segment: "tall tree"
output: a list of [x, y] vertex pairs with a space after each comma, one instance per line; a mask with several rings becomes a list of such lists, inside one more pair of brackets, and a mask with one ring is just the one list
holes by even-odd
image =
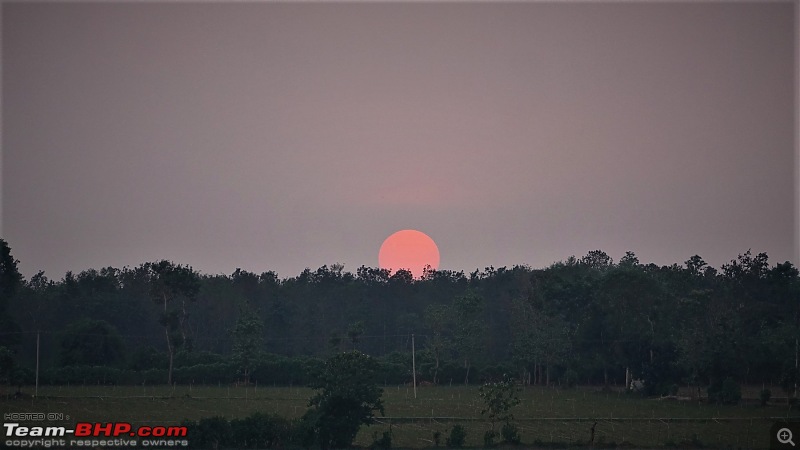
[[432, 377], [432, 382], [438, 385], [438, 375], [440, 368], [442, 358], [446, 350], [451, 345], [449, 339], [445, 336], [445, 332], [450, 320], [451, 313], [449, 305], [437, 304], [431, 304], [426, 307], [424, 315], [424, 321], [431, 332], [431, 336], [427, 343], [427, 349], [434, 359], [434, 365]]
[[[0, 328], [8, 333], [11, 333], [19, 329], [7, 310], [9, 302], [17, 293], [23, 284], [23, 278], [19, 271], [17, 266], [19, 261], [13, 258], [11, 253], [11, 249], [5, 240], [0, 239]], [[15, 343], [16, 339], [16, 335], [8, 334], [0, 334], [0, 345], [9, 345]]]
[[157, 304], [163, 305], [163, 313], [160, 322], [164, 329], [169, 359], [168, 378], [168, 383], [172, 385], [172, 378], [174, 359], [177, 348], [184, 346], [191, 348], [187, 334], [188, 304], [195, 301], [200, 288], [200, 279], [198, 275], [191, 267], [178, 265], [166, 260], [143, 264], [139, 269], [148, 282], [150, 299]]
[[234, 362], [243, 373], [245, 384], [249, 384], [251, 370], [258, 357], [262, 352], [263, 342], [263, 334], [264, 326], [260, 316], [253, 311], [248, 302], [245, 302], [240, 308], [239, 317], [231, 333], [233, 338], [232, 358]]
[[19, 261], [13, 258], [11, 253], [11, 249], [6, 241], [0, 238], [0, 303], [0, 307], [5, 307], [7, 300], [14, 296], [23, 283], [23, 278], [19, 271], [17, 266]]
[[472, 363], [483, 355], [486, 343], [486, 329], [484, 318], [484, 299], [472, 292], [468, 292], [467, 294], [456, 298], [453, 303], [452, 309], [455, 321], [454, 340], [460, 358], [464, 361], [465, 375], [465, 385], [469, 383], [469, 376]]
[[[548, 316], [542, 310], [537, 308], [527, 299], [517, 298], [512, 305], [512, 326], [513, 330], [512, 351], [513, 358], [523, 369], [523, 375], [529, 375], [532, 368], [535, 375], [533, 382], [537, 384], [544, 381], [545, 385], [549, 385], [551, 366], [565, 361], [572, 348], [569, 333], [569, 324], [559, 316]], [[542, 380], [541, 367], [544, 366], [544, 380]], [[530, 382], [530, 375], [525, 381]]]

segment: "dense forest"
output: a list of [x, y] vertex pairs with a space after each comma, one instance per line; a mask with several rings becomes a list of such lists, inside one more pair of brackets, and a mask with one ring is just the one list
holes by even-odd
[[147, 262], [136, 267], [108, 268], [66, 274], [58, 281], [39, 273], [26, 280], [20, 274], [7, 242], [0, 240], [0, 324], [0, 383], [31, 383], [39, 343], [40, 382], [201, 383], [259, 382], [281, 384], [304, 383], [326, 356], [354, 348], [375, 357], [382, 363], [384, 383], [401, 383], [411, 381], [411, 351], [414, 346], [418, 379], [432, 383], [476, 383], [508, 372], [528, 384], [625, 384], [641, 378], [649, 394], [667, 394], [678, 386], [715, 386], [730, 378], [738, 383], [793, 385], [796, 379], [800, 317], [800, 281], [797, 268], [788, 262], [770, 265], [767, 254], [746, 252], [716, 270], [699, 256], [668, 266], [641, 263], [631, 251], [617, 262], [600, 250], [537, 269], [521, 266], [486, 269], [469, 273], [431, 269], [418, 281], [407, 271], [390, 272], [361, 266], [353, 274], [337, 263], [281, 279], [274, 272], [252, 273], [238, 269], [230, 275], [206, 275], [171, 261]]

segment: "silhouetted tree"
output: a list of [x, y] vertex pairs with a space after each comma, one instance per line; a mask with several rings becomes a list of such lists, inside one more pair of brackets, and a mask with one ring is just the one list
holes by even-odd
[[189, 316], [188, 304], [195, 301], [200, 287], [200, 278], [190, 267], [178, 265], [166, 260], [153, 263], [144, 263], [139, 269], [146, 280], [149, 287], [149, 295], [153, 302], [163, 306], [163, 313], [160, 322], [164, 328], [169, 358], [168, 383], [172, 385], [172, 377], [174, 362], [174, 358], [177, 348], [184, 346], [192, 347], [188, 341], [186, 322]]
[[335, 355], [326, 361], [322, 374], [311, 386], [318, 391], [309, 401], [310, 410], [304, 415], [304, 421], [311, 424], [318, 441], [322, 449], [350, 447], [361, 425], [368, 425], [374, 423], [374, 412], [379, 411], [383, 414], [382, 390], [375, 382], [378, 369], [378, 364], [374, 359], [358, 351], [352, 351]]

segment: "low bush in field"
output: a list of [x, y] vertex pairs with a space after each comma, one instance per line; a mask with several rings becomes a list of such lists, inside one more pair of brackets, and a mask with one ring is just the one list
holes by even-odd
[[462, 425], [457, 424], [452, 427], [449, 437], [446, 440], [446, 446], [454, 448], [460, 448], [464, 446], [466, 439], [466, 431]]
[[708, 387], [708, 398], [711, 403], [734, 405], [739, 403], [742, 397], [740, 387], [730, 376], [723, 381], [714, 383]]
[[296, 423], [275, 415], [269, 415], [261, 413], [256, 413], [244, 419], [234, 419], [229, 421], [221, 417], [204, 418], [197, 421], [184, 421], [183, 425], [187, 427], [187, 435], [191, 448], [202, 449], [234, 448], [241, 449], [254, 449], [284, 447], [297, 441]]

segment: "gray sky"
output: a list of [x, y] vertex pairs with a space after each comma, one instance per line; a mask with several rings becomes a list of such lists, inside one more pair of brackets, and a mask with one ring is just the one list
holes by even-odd
[[772, 262], [797, 261], [795, 233], [795, 3], [621, 3], [185, 4], [2, 4], [3, 110], [2, 231], [27, 278], [40, 269], [56, 280], [68, 270], [130, 265], [165, 258], [211, 273], [276, 270], [282, 278], [339, 261], [351, 272], [361, 265], [376, 266], [381, 241], [397, 230], [413, 227], [433, 237], [441, 252], [441, 268], [459, 270], [526, 264], [537, 267], [602, 248], [616, 260], [630, 249], [644, 262], [681, 263], [696, 253], [717, 267], [750, 248], [769, 253]]

